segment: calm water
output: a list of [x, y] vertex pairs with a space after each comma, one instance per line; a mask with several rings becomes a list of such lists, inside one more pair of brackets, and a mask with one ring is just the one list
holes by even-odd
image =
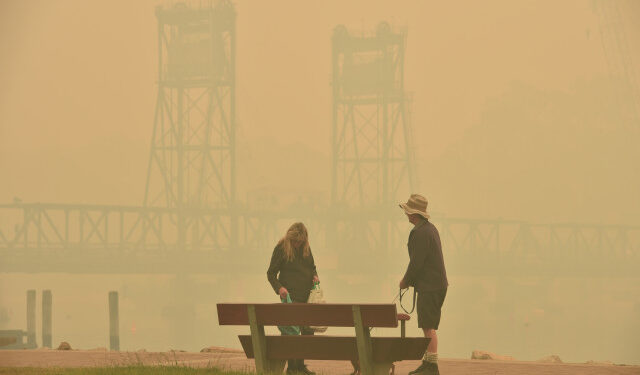
[[[450, 275], [450, 287], [443, 311], [443, 318], [439, 332], [439, 351], [443, 357], [468, 358], [473, 349], [487, 350], [525, 360], [533, 360], [556, 353], [565, 361], [609, 360], [617, 363], [640, 364], [637, 353], [640, 344], [640, 278], [613, 279], [595, 278], [533, 278], [462, 277]], [[239, 347], [236, 334], [248, 332], [248, 327], [218, 327], [215, 302], [277, 302], [278, 298], [267, 283], [265, 275], [241, 275], [230, 272], [230, 275], [136, 275], [0, 274], [0, 329], [26, 329], [26, 289], [37, 289], [37, 341], [41, 345], [41, 290], [51, 288], [53, 295], [53, 342], [69, 341], [73, 348], [88, 349], [109, 346], [108, 315], [108, 290], [118, 290], [120, 298], [120, 333], [121, 350], [165, 351], [171, 349], [195, 351], [210, 345]], [[320, 274], [328, 303], [366, 302], [385, 303], [393, 300], [401, 273], [378, 275], [340, 275], [333, 269]], [[408, 335], [420, 336], [414, 315], [408, 326]], [[399, 335], [399, 329], [373, 330], [373, 335]], [[349, 329], [330, 328], [329, 334], [353, 334]], [[268, 327], [266, 331], [277, 334], [275, 327]], [[407, 308], [411, 303], [409, 298], [404, 303]]]

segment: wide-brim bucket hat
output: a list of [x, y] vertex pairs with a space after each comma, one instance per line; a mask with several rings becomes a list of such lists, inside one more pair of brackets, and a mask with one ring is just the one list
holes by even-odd
[[420, 215], [426, 219], [427, 219], [431, 216], [427, 212], [427, 207], [428, 203], [426, 198], [421, 195], [417, 194], [412, 194], [409, 199], [406, 203], [400, 203], [399, 206], [408, 214], [416, 214]]

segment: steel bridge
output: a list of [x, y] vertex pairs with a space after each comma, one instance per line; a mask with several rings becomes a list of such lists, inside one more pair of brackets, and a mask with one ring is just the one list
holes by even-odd
[[[0, 272], [137, 273], [171, 273], [178, 269], [199, 273], [232, 271], [238, 273], [237, 265], [253, 254], [269, 252], [281, 234], [278, 229], [294, 220], [303, 220], [313, 233], [314, 247], [340, 256], [342, 262], [367, 253], [373, 265], [397, 254], [402, 249], [409, 228], [399, 209], [374, 211], [354, 210], [336, 212], [329, 209], [272, 211], [238, 210], [235, 214], [238, 235], [234, 242], [229, 229], [211, 224], [230, 217], [227, 210], [193, 209], [180, 212], [176, 209], [140, 207], [21, 203], [0, 206], [0, 211], [17, 219], [13, 227], [0, 227]], [[447, 258], [469, 273], [490, 273], [516, 271], [571, 274], [584, 272], [622, 276], [636, 274], [640, 264], [640, 227], [607, 225], [563, 224], [538, 224], [519, 221], [497, 220], [475, 220], [435, 216], [433, 221], [439, 229]], [[395, 245], [371, 242], [362, 245], [362, 238], [380, 238], [380, 233], [374, 230], [383, 218], [389, 219], [396, 235], [388, 240]], [[187, 241], [180, 240], [178, 224], [180, 214], [187, 223]], [[244, 271], [249, 272], [264, 271], [261, 263]], [[344, 253], [339, 249], [354, 249], [349, 253]]]
[[[396, 204], [412, 191], [418, 191], [411, 140], [411, 94], [404, 91], [404, 55], [407, 35], [382, 22], [372, 35], [352, 34], [343, 26], [335, 27], [332, 39], [333, 129], [331, 203], [326, 207], [305, 207], [297, 204], [287, 208], [248, 209], [236, 197], [236, 93], [235, 61], [236, 41], [235, 10], [230, 1], [217, 1], [198, 6], [180, 5], [156, 8], [158, 23], [158, 92], [144, 200], [141, 206], [34, 203], [0, 204], [0, 272], [140, 273], [209, 272], [264, 272], [262, 265], [247, 266], [243, 260], [255, 253], [269, 253], [283, 228], [293, 221], [303, 220], [313, 233], [313, 247], [335, 256], [339, 263], [359, 264], [366, 269], [389, 261], [403, 248], [409, 228]], [[463, 219], [437, 216], [432, 219], [439, 228], [448, 262], [464, 273], [497, 274], [519, 273], [548, 274], [635, 275], [640, 267], [640, 227], [578, 224], [542, 224], [519, 221]]]

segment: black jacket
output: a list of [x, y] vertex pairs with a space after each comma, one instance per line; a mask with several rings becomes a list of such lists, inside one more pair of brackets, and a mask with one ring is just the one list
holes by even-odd
[[424, 220], [414, 227], [409, 236], [408, 249], [410, 260], [404, 279], [409, 285], [414, 287], [418, 292], [426, 292], [446, 289], [448, 285], [440, 239], [438, 231], [434, 225], [427, 220]]
[[286, 260], [283, 247], [278, 244], [274, 249], [269, 267], [267, 271], [267, 278], [276, 294], [279, 294], [280, 287], [284, 286], [290, 293], [291, 297], [294, 302], [306, 302], [313, 285], [313, 277], [317, 275], [316, 267], [312, 253], [307, 257], [304, 257], [301, 249], [294, 250], [294, 258], [290, 261]]

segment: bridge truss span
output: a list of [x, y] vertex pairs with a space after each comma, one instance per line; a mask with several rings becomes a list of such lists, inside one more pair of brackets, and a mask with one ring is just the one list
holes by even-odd
[[[125, 206], [23, 203], [0, 206], [0, 272], [123, 272], [144, 273], [169, 272], [177, 267], [200, 271], [226, 270], [244, 256], [261, 254], [267, 257], [284, 228], [292, 221], [303, 220], [313, 234], [314, 247], [325, 253], [344, 254], [344, 248], [366, 250], [369, 255], [382, 257], [389, 256], [406, 238], [391, 238], [392, 244], [379, 243], [372, 247], [356, 243], [364, 236], [354, 233], [350, 236], [335, 232], [336, 212], [319, 209], [303, 212], [295, 209], [272, 211], [267, 210], [255, 211], [239, 209], [233, 212], [217, 209], [179, 209]], [[637, 267], [640, 261], [640, 227], [608, 225], [564, 224], [534, 224], [521, 221], [460, 219], [435, 216], [433, 221], [439, 229], [446, 257], [464, 267], [518, 265], [546, 269], [569, 263], [576, 267], [590, 264], [624, 271], [626, 267]], [[409, 231], [405, 218], [395, 210], [378, 213], [389, 218], [398, 233]], [[362, 217], [354, 212], [341, 214], [341, 222], [353, 223], [345, 228], [353, 229]], [[229, 220], [233, 216], [237, 221], [238, 236], [234, 243], [230, 228], [215, 224]], [[178, 217], [184, 218], [185, 238], [180, 237]], [[372, 228], [366, 222], [362, 228]], [[336, 246], [336, 237], [342, 238]]]

